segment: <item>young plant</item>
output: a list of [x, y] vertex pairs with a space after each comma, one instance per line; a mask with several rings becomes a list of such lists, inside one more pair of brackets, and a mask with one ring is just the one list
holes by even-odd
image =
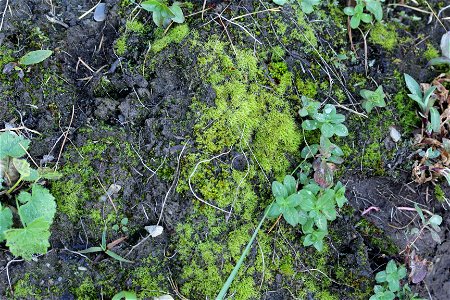
[[381, 85], [374, 91], [363, 89], [360, 92], [361, 97], [364, 99], [362, 106], [366, 111], [368, 113], [370, 113], [374, 107], [385, 107], [386, 105], [385, 100], [384, 100], [386, 95], [384, 94], [382, 85]]
[[440, 45], [441, 51], [442, 56], [440, 57], [434, 58], [429, 61], [427, 65], [435, 65], [446, 64], [450, 66], [450, 31], [445, 33], [444, 33], [442, 37], [441, 36], [441, 41]]
[[438, 243], [441, 244], [441, 239], [439, 235], [439, 233], [441, 230], [439, 226], [441, 225], [442, 221], [442, 217], [438, 215], [434, 214], [429, 217], [431, 218], [426, 219], [421, 208], [416, 204], [415, 203], [415, 208], [422, 222], [422, 225], [420, 229], [418, 228], [414, 228], [411, 230], [411, 234], [416, 235], [416, 238], [409, 245], [410, 248], [414, 243], [420, 236], [425, 229], [429, 231], [433, 240]]
[[49, 50], [35, 50], [37, 51], [32, 51], [27, 53], [23, 56], [20, 58], [18, 62], [11, 62], [5, 65], [4, 69], [3, 70], [3, 74], [9, 74], [13, 71], [17, 71], [19, 78], [23, 78], [24, 74], [23, 67], [31, 66], [32, 65], [37, 64], [45, 60], [53, 54], [53, 51]]
[[[314, 10], [314, 6], [316, 6], [320, 4], [321, 0], [300, 0], [300, 7], [303, 12], [303, 13], [308, 14], [312, 13]], [[274, 3], [281, 6], [289, 2], [288, 0], [273, 0]]]
[[389, 300], [400, 299], [421, 300], [425, 300], [417, 297], [417, 294], [413, 294], [408, 284], [401, 286], [401, 280], [405, 278], [407, 273], [404, 266], [397, 267], [397, 266], [394, 260], [390, 260], [387, 265], [385, 270], [381, 271], [376, 274], [375, 279], [378, 284], [374, 288], [374, 295], [371, 296], [369, 300]]
[[[354, 29], [358, 28], [361, 22], [367, 23], [371, 23], [374, 16], [377, 21], [381, 21], [383, 17], [383, 12], [380, 0], [356, 0], [356, 4], [355, 7], [346, 7], [343, 12], [350, 17], [351, 17], [350, 22], [350, 28]], [[363, 12], [365, 8], [371, 14]]]
[[180, 2], [174, 2], [171, 6], [167, 6], [164, 0], [147, 0], [140, 4], [141, 8], [147, 11], [152, 13], [153, 22], [159, 27], [167, 27], [171, 22], [180, 23], [184, 23], [185, 19], [184, 15], [182, 11]]
[[441, 128], [440, 115], [437, 109], [433, 106], [436, 99], [434, 96], [435, 86], [432, 86], [423, 93], [421, 88], [419, 84], [416, 80], [409, 75], [405, 73], [404, 76], [406, 84], [411, 94], [407, 94], [411, 99], [418, 103], [420, 110], [419, 114], [421, 116], [427, 132], [430, 133], [432, 132], [439, 133]]
[[120, 256], [114, 252], [109, 249], [111, 249], [123, 240], [123, 238], [112, 242], [108, 244], [106, 244], [106, 225], [102, 233], [102, 238], [100, 246], [96, 247], [91, 247], [87, 249], [79, 251], [79, 253], [85, 254], [90, 253], [102, 252], [114, 259], [121, 262], [132, 263], [132, 261], [126, 259]]
[[[20, 135], [7, 131], [0, 134], [0, 196], [2, 196], [0, 204], [0, 242], [6, 239], [6, 245], [15, 256], [20, 256], [26, 260], [31, 260], [33, 254], [45, 254], [49, 246], [50, 228], [56, 212], [56, 203], [54, 198], [49, 191], [37, 182], [41, 179], [58, 179], [61, 175], [49, 169], [35, 169], [31, 168], [29, 163], [23, 158], [31, 142]], [[15, 208], [11, 209], [13, 206], [9, 201], [18, 187], [25, 182], [31, 183], [30, 189], [26, 185], [22, 185], [24, 189], [15, 197]], [[16, 228], [12, 228], [13, 224], [13, 211], [16, 212], [23, 227]]]
[[[319, 128], [323, 136], [329, 138], [335, 135], [342, 137], [348, 135], [348, 130], [344, 124], [342, 124], [345, 120], [345, 116], [341, 114], [336, 113], [336, 107], [331, 104], [326, 104], [323, 109], [321, 113], [312, 111], [313, 110], [308, 111], [308, 108], [302, 109], [299, 112], [300, 116], [305, 117], [305, 113], [310, 116], [313, 120], [306, 120], [302, 122], [302, 128], [309, 131]], [[309, 104], [313, 107], [316, 105]]]

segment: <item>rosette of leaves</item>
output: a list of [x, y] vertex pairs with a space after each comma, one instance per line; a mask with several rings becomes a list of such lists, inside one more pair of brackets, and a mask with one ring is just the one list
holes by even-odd
[[385, 107], [386, 105], [385, 100], [384, 100], [386, 95], [384, 94], [382, 85], [381, 85], [374, 91], [372, 91], [364, 89], [360, 90], [360, 94], [361, 96], [364, 100], [362, 104], [362, 107], [367, 111], [365, 112], [370, 113], [374, 107]]
[[[326, 104], [323, 109], [321, 113], [318, 112], [314, 113], [313, 111], [311, 115], [308, 110], [308, 115], [314, 119], [312, 120], [306, 120], [302, 122], [302, 128], [306, 130], [314, 130], [319, 128], [323, 136], [329, 138], [335, 135], [342, 137], [348, 135], [348, 130], [344, 124], [342, 124], [345, 120], [345, 116], [341, 114], [336, 113], [336, 107], [331, 104]], [[300, 110], [300, 116], [304, 115], [304, 111]]]
[[411, 93], [407, 95], [418, 104], [420, 109], [419, 113], [422, 118], [424, 124], [426, 128], [427, 132], [431, 133], [432, 131], [438, 133], [440, 132], [441, 125], [440, 120], [440, 115], [437, 109], [433, 106], [436, 99], [434, 96], [435, 86], [431, 86], [423, 93], [421, 88], [418, 82], [414, 78], [409, 75], [405, 73], [404, 76], [407, 87]]
[[170, 7], [164, 1], [160, 0], [148, 0], [141, 3], [140, 6], [145, 10], [152, 13], [152, 17], [155, 24], [159, 27], [167, 27], [171, 22], [180, 23], [184, 23], [185, 19], [184, 15], [182, 11], [180, 2], [174, 2]]
[[332, 186], [334, 177], [334, 172], [336, 168], [335, 164], [340, 164], [344, 161], [342, 157], [344, 153], [340, 147], [330, 141], [330, 139], [322, 135], [320, 138], [320, 144], [316, 144], [308, 145], [302, 149], [301, 153], [301, 157], [305, 159], [314, 157], [316, 158], [313, 163], [312, 166], [314, 170], [314, 179], [320, 186], [325, 187]]
[[15, 207], [22, 227], [13, 227], [13, 212], [11, 203], [8, 202], [9, 197], [5, 197], [0, 204], [0, 242], [6, 240], [6, 245], [15, 256], [20, 256], [26, 260], [30, 260], [33, 254], [45, 254], [49, 245], [50, 229], [56, 210], [56, 203], [54, 198], [47, 189], [38, 184], [39, 179], [56, 179], [61, 176], [57, 173], [47, 169], [33, 169], [27, 161], [21, 157], [25, 155], [29, 145], [30, 141], [12, 132], [6, 132], [0, 133], [0, 175], [1, 181], [0, 190], [7, 188], [0, 195], [6, 195], [10, 196], [22, 182], [30, 182], [31, 186], [27, 190], [23, 190], [16, 196], [15, 203]]
[[[372, 14], [374, 16], [377, 21], [381, 21], [383, 17], [383, 13], [381, 4], [381, 0], [356, 0], [356, 4], [355, 7], [346, 7], [343, 12], [350, 17], [351, 17], [350, 22], [350, 28], [354, 29], [358, 28], [361, 22], [367, 23], [371, 23], [373, 20]], [[365, 8], [371, 14], [364, 12]]]
[[[401, 299], [414, 299], [419, 300], [416, 295], [412, 294], [408, 286], [406, 285], [402, 287], [401, 284], [401, 280], [406, 277], [407, 272], [404, 266], [397, 267], [397, 266], [394, 260], [390, 260], [387, 265], [385, 270], [378, 272], [375, 277], [377, 284], [374, 288], [374, 295], [370, 296], [370, 300], [392, 300], [396, 298]], [[404, 295], [409, 295], [409, 297], [405, 298]]]

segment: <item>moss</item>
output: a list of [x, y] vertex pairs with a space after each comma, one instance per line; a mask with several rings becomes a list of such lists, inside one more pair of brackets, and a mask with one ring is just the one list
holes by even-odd
[[302, 80], [299, 76], [296, 80], [296, 86], [300, 93], [304, 96], [311, 98], [315, 98], [315, 97], [317, 94], [317, 83], [311, 80], [312, 79]]
[[122, 34], [116, 41], [114, 45], [117, 55], [122, 56], [126, 53], [127, 49], [127, 40], [128, 38], [126, 34]]
[[391, 256], [397, 254], [399, 250], [393, 241], [389, 237], [385, 236], [384, 232], [366, 219], [361, 219], [355, 226], [360, 233], [364, 239], [368, 240], [372, 247], [376, 247], [378, 249], [383, 253]]
[[161, 291], [166, 291], [170, 290], [170, 289], [166, 274], [164, 273], [163, 268], [160, 267], [164, 262], [159, 261], [155, 258], [152, 255], [142, 260], [141, 265], [133, 270], [131, 274], [133, 288], [138, 291], [137, 295], [139, 299], [145, 299], [153, 297], [160, 296], [163, 292]]
[[434, 190], [434, 194], [437, 201], [441, 203], [444, 203], [446, 199], [446, 195], [444, 191], [440, 185], [438, 184], [436, 184]]
[[407, 96], [407, 92], [405, 91], [403, 81], [404, 83], [403, 74], [397, 71], [394, 71], [394, 75], [395, 81], [392, 83], [401, 88], [398, 88], [396, 93], [393, 98], [393, 104], [396, 109], [398, 115], [398, 119], [403, 131], [406, 135], [411, 133], [418, 126], [420, 126], [420, 120], [416, 112], [417, 110], [417, 104], [411, 99]]
[[377, 22], [373, 27], [369, 34], [369, 41], [380, 46], [388, 51], [392, 51], [399, 43], [395, 24], [385, 24], [381, 22]]
[[98, 299], [98, 294], [97, 289], [91, 277], [86, 277], [83, 281], [78, 287], [74, 288], [71, 289], [71, 292], [75, 295], [77, 299], [82, 300]]
[[52, 183], [51, 193], [55, 198], [57, 202], [58, 210], [65, 214], [73, 221], [77, 220], [80, 215], [81, 215], [83, 206], [84, 203], [89, 200], [89, 193], [86, 189], [84, 185], [80, 183], [76, 183], [74, 179], [71, 179], [67, 181], [56, 181]]
[[423, 55], [426, 59], [428, 61], [434, 58], [441, 56], [440, 51], [434, 47], [435, 46], [431, 43], [427, 43], [426, 45], [426, 49], [423, 54]]
[[153, 53], [157, 53], [161, 51], [165, 48], [172, 43], [180, 43], [189, 33], [189, 28], [187, 24], [183, 24], [175, 27], [170, 30], [167, 35], [164, 36], [158, 39], [153, 42], [151, 48], [153, 52]]
[[382, 153], [381, 144], [380, 144], [376, 142], [369, 144], [363, 151], [362, 161], [362, 165], [367, 168], [372, 170], [374, 175], [380, 175], [378, 176], [384, 175], [383, 158]]
[[38, 300], [43, 298], [39, 296], [41, 292], [37, 287], [32, 284], [31, 283], [31, 275], [29, 274], [25, 274], [23, 278], [18, 280], [14, 285], [13, 289], [14, 291], [14, 299], [34, 299]]
[[144, 24], [137, 20], [127, 20], [126, 25], [126, 30], [131, 32], [141, 34], [145, 33], [145, 28]]

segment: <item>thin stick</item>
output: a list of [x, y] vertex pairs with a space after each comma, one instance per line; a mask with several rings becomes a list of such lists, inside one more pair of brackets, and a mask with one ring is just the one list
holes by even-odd
[[90, 13], [95, 10], [95, 9], [101, 2], [101, 0], [97, 3], [97, 4], [83, 14], [78, 18], [80, 20], [86, 16]]
[[118, 212], [116, 207], [110, 195], [103, 184], [102, 183], [98, 177], [97, 175], [96, 178], [99, 183], [107, 196], [111, 203], [116, 213]]
[[4, 9], [1, 20], [0, 25], [0, 31], [2, 30], [5, 16], [6, 15], [6, 11], [9, 5], [9, 0], [6, 0], [5, 8]]
[[276, 221], [274, 223], [271, 227], [268, 232], [269, 233], [273, 230], [280, 220], [282, 216], [282, 214], [280, 214]]
[[37, 131], [30, 129], [24, 126], [18, 126], [20, 127], [10, 128], [0, 129], [0, 132], [13, 131], [27, 130], [28, 131], [39, 135], [43, 135]]
[[232, 21], [249, 16], [258, 14], [266, 12], [280, 12], [281, 10], [281, 8], [271, 8], [267, 9], [260, 11], [249, 13], [239, 16], [231, 18], [230, 21]]
[[64, 139], [63, 139], [61, 147], [59, 152], [57, 161], [55, 165], [55, 170], [57, 170], [58, 164], [62, 154], [62, 152], [64, 148], [65, 144], [67, 140], [68, 135], [73, 121], [75, 109], [74, 108], [74, 104], [72, 107], [72, 113], [71, 118], [70, 120], [68, 129], [64, 132]]
[[191, 191], [195, 198], [199, 201], [218, 210], [226, 213], [229, 214], [230, 212], [216, 206], [204, 200], [197, 195], [194, 190], [192, 186], [191, 180], [192, 178], [195, 174], [197, 169], [200, 164], [209, 162], [220, 157], [228, 154], [231, 152], [232, 148], [231, 147], [228, 151], [215, 156], [209, 159], [203, 160], [199, 162], [195, 165], [194, 169], [190, 175], [188, 179], [188, 183]]
[[188, 143], [189, 142], [186, 142], [181, 151], [178, 157], [177, 163], [177, 167], [175, 173], [173, 181], [166, 194], [163, 201], [160, 214], [156, 225], [157, 226], [159, 225], [162, 219], [162, 217], [165, 205], [168, 198], [173, 187], [176, 186], [176, 185], [178, 181], [180, 169], [180, 164], [181, 158], [186, 147]]

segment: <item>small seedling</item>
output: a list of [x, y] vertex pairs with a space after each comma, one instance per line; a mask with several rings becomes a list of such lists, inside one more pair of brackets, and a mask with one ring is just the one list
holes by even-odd
[[3, 70], [3, 74], [9, 74], [13, 71], [17, 71], [19, 78], [23, 78], [24, 74], [23, 67], [31, 66], [32, 65], [37, 64], [45, 60], [53, 54], [53, 51], [49, 50], [35, 50], [37, 51], [32, 51], [25, 54], [25, 55], [20, 58], [18, 62], [11, 62], [5, 65]]
[[[314, 10], [314, 6], [316, 6], [320, 4], [321, 0], [300, 0], [299, 3], [300, 3], [300, 7], [303, 13], [308, 14], [312, 13]], [[273, 0], [274, 3], [281, 6], [289, 2], [288, 0]]]
[[114, 259], [121, 262], [131, 263], [133, 262], [122, 257], [110, 250], [111, 249], [119, 243], [123, 241], [125, 239], [123, 238], [119, 239], [108, 244], [106, 244], [106, 225], [103, 231], [101, 243], [99, 247], [91, 247], [87, 249], [79, 251], [79, 253], [85, 254], [90, 253], [102, 252]]
[[384, 100], [386, 95], [385, 95], [383, 91], [383, 87], [381, 85], [374, 91], [372, 91], [364, 89], [360, 91], [360, 95], [364, 100], [362, 104], [362, 107], [367, 111], [365, 112], [370, 113], [374, 107], [385, 107], [386, 105], [385, 100]]
[[[372, 14], [373, 15], [377, 21], [381, 21], [383, 17], [383, 13], [381, 4], [381, 0], [356, 0], [356, 7], [347, 7], [343, 10], [345, 14], [351, 17], [350, 21], [350, 25], [352, 29], [358, 28], [361, 22], [367, 23], [371, 23], [373, 20]], [[371, 14], [364, 12], [365, 8]]]
[[427, 132], [431, 133], [432, 132], [439, 133], [441, 128], [440, 115], [437, 109], [433, 106], [436, 99], [434, 96], [435, 86], [432, 86], [423, 93], [421, 88], [419, 84], [416, 80], [409, 75], [405, 73], [404, 76], [406, 84], [411, 93], [412, 94], [407, 94], [410, 98], [418, 103], [420, 110], [419, 114], [421, 116]]
[[442, 221], [442, 217], [438, 215], [434, 214], [429, 217], [431, 218], [426, 219], [421, 208], [416, 204], [415, 203], [415, 208], [422, 222], [422, 225], [420, 229], [418, 228], [414, 228], [411, 230], [411, 234], [416, 235], [416, 237], [409, 245], [410, 248], [420, 236], [425, 229], [429, 231], [433, 240], [438, 243], [440, 244], [442, 242], [439, 233], [441, 230], [439, 226], [441, 225]]
[[441, 37], [441, 41], [440, 45], [442, 57], [439, 57], [431, 59], [428, 63], [428, 65], [437, 65], [446, 64], [450, 66], [450, 31], [448, 32], [447, 32]]
[[180, 2], [174, 2], [171, 6], [167, 6], [165, 2], [161, 0], [147, 0], [140, 4], [141, 8], [147, 11], [152, 13], [153, 22], [159, 27], [167, 27], [171, 22], [180, 23], [184, 23], [185, 19], [184, 15], [182, 11]]
[[[344, 124], [342, 124], [345, 120], [345, 116], [341, 114], [336, 113], [336, 107], [331, 104], [326, 104], [321, 113], [315, 112], [316, 113], [307, 111], [308, 115], [314, 119], [312, 120], [306, 120], [302, 122], [302, 128], [309, 131], [319, 128], [323, 136], [329, 138], [335, 135], [342, 137], [348, 135], [348, 130]], [[304, 115], [305, 111], [300, 110], [300, 116]]]
[[116, 224], [112, 226], [112, 230], [117, 231], [121, 230], [122, 232], [127, 233], [128, 231], [128, 227], [126, 226], [128, 223], [128, 217], [127, 219], [126, 217], [121, 219], [120, 224]]

